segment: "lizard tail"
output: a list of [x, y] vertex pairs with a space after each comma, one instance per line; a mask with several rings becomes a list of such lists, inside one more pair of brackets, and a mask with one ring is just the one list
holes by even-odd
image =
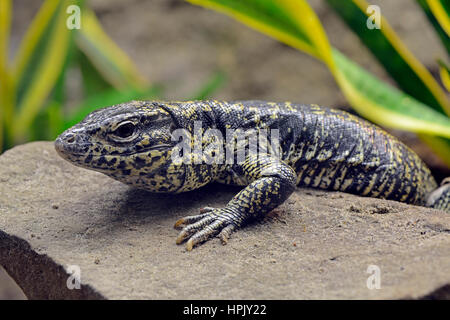
[[449, 213], [450, 213], [450, 177], [447, 177], [442, 181], [441, 186], [432, 192], [428, 195], [426, 205], [433, 208], [445, 211]]

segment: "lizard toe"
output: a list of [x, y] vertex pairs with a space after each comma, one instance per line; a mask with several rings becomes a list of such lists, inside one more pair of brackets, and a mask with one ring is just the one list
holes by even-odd
[[186, 244], [186, 249], [190, 252], [193, 248], [195, 246], [206, 241], [210, 238], [218, 234], [223, 226], [224, 222], [225, 221], [223, 221], [218, 220], [206, 226], [201, 230], [197, 232], [189, 238], [189, 239]]
[[214, 221], [216, 217], [210, 216], [205, 214], [205, 217], [204, 217], [199, 221], [189, 224], [182, 229], [177, 238], [176, 241], [177, 244], [180, 244], [190, 237], [192, 235], [203, 228], [208, 224]]
[[200, 214], [198, 215], [187, 216], [177, 220], [174, 226], [175, 229], [179, 229], [182, 225], [189, 225], [201, 220], [211, 214], [208, 213], [213, 212], [217, 208], [210, 207], [205, 207], [201, 209], [200, 210]]
[[233, 233], [236, 228], [237, 227], [233, 224], [228, 224], [219, 234], [219, 238], [220, 238], [223, 245], [225, 245], [227, 244], [231, 234]]
[[210, 212], [216, 210], [216, 208], [210, 207], [205, 207], [201, 209], [200, 208], [200, 213], [202, 214]]
[[188, 216], [184, 217], [176, 221], [174, 227], [176, 229], [180, 228], [183, 225], [187, 225], [192, 224], [200, 221], [209, 215], [206, 213], [202, 213], [198, 215]]
[[233, 216], [225, 215], [222, 209], [204, 208], [209, 211], [196, 216], [190, 216], [179, 220], [175, 225], [178, 226], [182, 224], [188, 224], [180, 231], [175, 243], [180, 244], [187, 240], [186, 247], [188, 251], [197, 245], [206, 241], [210, 238], [218, 235], [221, 240], [222, 244], [226, 244], [230, 235], [237, 227], [233, 220]]

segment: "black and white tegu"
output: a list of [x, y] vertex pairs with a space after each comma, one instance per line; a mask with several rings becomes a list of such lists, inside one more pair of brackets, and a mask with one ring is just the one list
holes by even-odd
[[439, 188], [429, 169], [413, 151], [380, 128], [346, 112], [312, 105], [255, 101], [204, 101], [170, 102], [134, 101], [97, 110], [88, 115], [83, 121], [62, 133], [55, 142], [55, 147], [60, 156], [76, 165], [103, 173], [130, 186], [160, 193], [178, 193], [193, 190], [212, 182], [244, 186], [224, 208], [203, 208], [198, 215], [185, 217], [175, 223], [176, 227], [183, 227], [177, 239], [177, 244], [187, 241], [187, 250], [217, 234], [225, 244], [231, 233], [252, 219], [266, 214], [284, 202], [298, 186], [346, 192], [364, 196], [383, 198], [450, 211], [450, 184], [445, 184]]

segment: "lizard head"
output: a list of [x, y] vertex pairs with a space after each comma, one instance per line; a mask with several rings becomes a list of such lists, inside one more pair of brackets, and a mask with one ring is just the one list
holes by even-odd
[[132, 101], [127, 103], [117, 105], [97, 110], [89, 114], [84, 120], [62, 133], [55, 141], [55, 149], [61, 157], [76, 165], [104, 173], [123, 182], [134, 185], [139, 176], [149, 174], [167, 165], [170, 161], [171, 151], [176, 143], [171, 140], [171, 133], [175, 125], [173, 118], [158, 102]]

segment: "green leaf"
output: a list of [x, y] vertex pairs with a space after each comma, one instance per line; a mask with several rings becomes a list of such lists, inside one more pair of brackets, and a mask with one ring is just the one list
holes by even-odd
[[426, 0], [427, 3], [430, 8], [430, 9], [443, 29], [450, 38], [450, 3], [446, 0]]
[[77, 56], [76, 61], [79, 68], [81, 72], [82, 78], [83, 93], [85, 98], [87, 98], [97, 94], [99, 92], [112, 89], [112, 86], [98, 71], [92, 63], [83, 52], [77, 49]]
[[63, 129], [64, 120], [63, 115], [63, 106], [60, 102], [56, 101], [52, 101], [46, 109], [47, 114], [48, 132], [48, 136], [44, 138], [47, 140], [54, 140], [59, 134]]
[[[416, 0], [421, 7], [424, 11], [430, 22], [436, 31], [448, 53], [450, 56], [450, 34], [443, 29], [443, 25], [446, 25], [440, 23], [435, 15], [431, 9], [429, 4], [434, 1], [438, 2], [445, 9], [447, 17], [447, 22], [450, 11], [448, 1], [434, 0], [431, 1], [427, 0]], [[435, 8], [434, 11], [439, 10], [439, 8]], [[438, 15], [441, 17], [442, 15]], [[448, 26], [448, 21], [447, 24]]]
[[438, 60], [439, 65], [440, 69], [440, 76], [443, 84], [449, 93], [450, 91], [450, 67], [445, 64], [442, 60]]
[[88, 58], [92, 64], [102, 76], [109, 83], [117, 89], [123, 89], [132, 86], [139, 89], [146, 89], [149, 85], [148, 81], [138, 72], [136, 67], [126, 54], [111, 40], [103, 30], [94, 13], [89, 8], [84, 8], [82, 19], [82, 28], [76, 32], [75, 40], [78, 47]]
[[192, 96], [189, 100], [202, 100], [210, 98], [216, 90], [217, 90], [225, 83], [226, 79], [226, 75], [225, 73], [221, 71], [216, 71], [211, 77], [203, 86], [199, 91], [192, 95]]
[[15, 64], [13, 75], [16, 94], [17, 113], [14, 118], [12, 128], [12, 136], [16, 142], [24, 141], [27, 130], [35, 118], [38, 114], [59, 76], [67, 54], [71, 37], [71, 33], [66, 26], [66, 8], [73, 1], [65, 0], [58, 1], [48, 0], [43, 5], [30, 26], [21, 45]]
[[201, 5], [222, 12], [255, 29], [262, 32], [305, 52], [327, 63], [332, 63], [329, 53], [327, 41], [323, 41], [324, 30], [306, 1], [302, 0], [284, 0], [272, 1], [250, 0], [186, 0], [197, 5]]
[[12, 5], [11, 0], [2, 0], [0, 3], [0, 70], [4, 70], [8, 64], [9, 40], [9, 36], [12, 14]]
[[54, 140], [59, 132], [62, 130], [62, 105], [55, 101], [52, 101], [42, 108], [35, 118], [31, 127], [28, 129], [29, 139], [33, 141], [38, 140]]
[[408, 95], [381, 81], [351, 61], [334, 48], [333, 55], [338, 71], [337, 81], [346, 96], [349, 100], [352, 106], [358, 113], [374, 122], [384, 126], [406, 130], [419, 133], [425, 133], [443, 137], [450, 138], [450, 118], [437, 111], [432, 109]]
[[71, 41], [70, 47], [60, 74], [56, 82], [51, 95], [49, 98], [50, 101], [41, 109], [33, 121], [31, 127], [27, 129], [30, 135], [30, 140], [54, 140], [63, 127], [63, 106], [66, 100], [66, 81], [67, 71], [71, 63], [73, 55], [73, 44]]
[[74, 108], [74, 112], [66, 116], [64, 122], [64, 130], [76, 124], [84, 119], [91, 112], [104, 107], [126, 102], [134, 99], [139, 100], [139, 99], [148, 100], [154, 99], [160, 97], [160, 91], [158, 87], [153, 87], [145, 90], [140, 90], [132, 88], [121, 91], [114, 89], [107, 90], [84, 100], [80, 105]]
[[[450, 137], [450, 119], [443, 114], [416, 100], [412, 97], [384, 83], [350, 61], [338, 51], [329, 45], [328, 40], [318, 19], [306, 1], [300, 0], [294, 1], [284, 0], [272, 1], [268, 0], [242, 1], [246, 6], [236, 6], [235, 1], [229, 0], [187, 0], [187, 1], [215, 9], [229, 15], [238, 20], [287, 44], [311, 54], [323, 61], [327, 65], [352, 107], [364, 116], [379, 124], [420, 133], [448, 138]], [[272, 3], [283, 9], [283, 13], [290, 18], [286, 19], [266, 11]], [[286, 28], [279, 27], [289, 22], [299, 29], [298, 33], [288, 32]], [[258, 20], [261, 15], [272, 17], [271, 18]], [[297, 37], [297, 34], [307, 35], [307, 43], [304, 36]]]
[[8, 67], [9, 37], [12, 14], [12, 4], [10, 0], [0, 1], [0, 154], [3, 149], [5, 135], [4, 135], [5, 127], [11, 118], [12, 109], [10, 77]]
[[441, 158], [448, 167], [450, 167], [450, 139], [443, 138], [429, 135], [422, 134], [418, 134], [419, 138], [427, 144], [434, 152], [437, 155]]
[[403, 43], [390, 26], [387, 20], [381, 17], [380, 29], [370, 29], [365, 25], [370, 15], [367, 11], [369, 4], [363, 0], [325, 0], [341, 17], [354, 32], [358, 35], [360, 39], [371, 51], [384, 68], [392, 77], [396, 81], [400, 88], [413, 97], [425, 104], [432, 107], [436, 110], [450, 115], [450, 102], [445, 93], [427, 69], [414, 56]]

